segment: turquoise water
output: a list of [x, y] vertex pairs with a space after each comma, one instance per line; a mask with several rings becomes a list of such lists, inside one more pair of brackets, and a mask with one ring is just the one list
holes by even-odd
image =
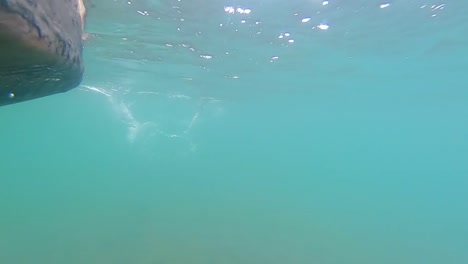
[[0, 263], [56, 263], [251, 264], [341, 264], [345, 263], [378, 264], [459, 264], [468, 263], [468, 151], [467, 57], [468, 1], [331, 1], [327, 4], [317, 0], [265, 1], [139, 1], [125, 2], [106, 0], [89, 7], [87, 30], [90, 35], [84, 50], [86, 73], [81, 86], [67, 93], [1, 108], [0, 249]]

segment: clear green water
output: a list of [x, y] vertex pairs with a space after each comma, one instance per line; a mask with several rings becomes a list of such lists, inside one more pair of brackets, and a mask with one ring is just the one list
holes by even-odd
[[[89, 8], [87, 29], [91, 36], [85, 47], [86, 73], [82, 86], [68, 93], [1, 108], [0, 211], [0, 263], [173, 264], [284, 264], [395, 264], [468, 264], [468, 163], [467, 16], [468, 4], [463, 1], [393, 1], [384, 9], [379, 1], [331, 1], [327, 6], [316, 0], [268, 1], [136, 1], [131, 3], [107, 0]], [[225, 13], [225, 6], [248, 8], [251, 14]], [[313, 27], [327, 22], [328, 31]]]

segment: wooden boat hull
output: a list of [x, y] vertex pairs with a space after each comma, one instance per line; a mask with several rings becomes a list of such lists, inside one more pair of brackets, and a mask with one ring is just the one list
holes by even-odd
[[82, 79], [84, 69], [82, 57], [83, 13], [82, 0], [0, 0], [0, 106], [21, 102], [67, 91], [79, 85]]

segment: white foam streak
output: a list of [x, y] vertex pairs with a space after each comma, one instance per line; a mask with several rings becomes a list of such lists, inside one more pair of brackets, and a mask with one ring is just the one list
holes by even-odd
[[[181, 134], [167, 133], [159, 128], [157, 124], [153, 122], [142, 122], [137, 120], [131, 110], [130, 105], [119, 98], [119, 90], [110, 88], [106, 89], [98, 87], [86, 85], [81, 85], [81, 88], [86, 91], [94, 92], [105, 96], [108, 100], [117, 116], [127, 127], [127, 138], [130, 143], [134, 143], [142, 136], [142, 132], [150, 128], [151, 128], [150, 134], [146, 133], [145, 135], [150, 137], [158, 135], [168, 138], [176, 139], [185, 141], [190, 144], [191, 148], [190, 149], [191, 152], [195, 151], [196, 146], [190, 139], [189, 133], [198, 122], [202, 112], [207, 104], [218, 103], [218, 99], [210, 97], [204, 97], [200, 98], [200, 102], [197, 110], [192, 117], [185, 130]], [[168, 94], [167, 98], [171, 99], [186, 100], [191, 100], [191, 97], [180, 93]], [[160, 95], [157, 92], [140, 92], [137, 94], [151, 94]]]
[[96, 87], [92, 86], [82, 85], [82, 87], [86, 89], [106, 96], [111, 104], [114, 110], [118, 116], [121, 121], [126, 124], [128, 128], [128, 132], [127, 137], [130, 143], [134, 142], [143, 129], [149, 126], [156, 126], [152, 122], [141, 123], [135, 118], [129, 108], [128, 104], [122, 101], [118, 101], [115, 96], [113, 96], [112, 92], [108, 91], [103, 88]]

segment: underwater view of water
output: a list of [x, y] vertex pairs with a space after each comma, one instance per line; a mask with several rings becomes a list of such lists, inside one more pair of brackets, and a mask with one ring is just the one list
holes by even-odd
[[368, 1], [360, 0], [221, 1], [155, 0], [95, 0], [88, 7], [86, 30], [90, 36], [84, 44], [85, 76], [80, 86], [69, 92], [1, 108], [0, 211], [0, 263], [11, 264], [129, 264], [348, 264], [468, 264], [468, 30], [468, 1], [418, 0]]

